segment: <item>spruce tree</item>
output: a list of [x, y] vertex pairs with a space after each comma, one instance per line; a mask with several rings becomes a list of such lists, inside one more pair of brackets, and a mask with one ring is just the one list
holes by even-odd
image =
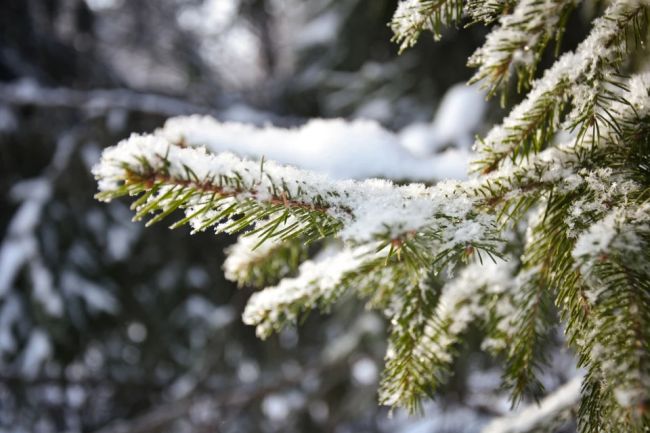
[[[300, 133], [309, 147], [307, 130], [255, 129], [194, 117], [171, 119], [165, 127], [149, 135], [135, 135], [105, 151], [94, 172], [99, 184], [98, 199], [107, 201], [124, 196], [138, 196], [132, 205], [136, 220], [148, 218], [148, 226], [180, 211], [185, 213], [171, 228], [189, 224], [194, 232], [241, 233], [225, 266], [228, 277], [240, 283], [267, 287], [252, 296], [242, 318], [264, 338], [301, 318], [309, 309], [329, 306], [348, 291], [368, 300], [368, 306], [384, 313], [390, 324], [389, 347], [379, 395], [381, 403], [416, 411], [423, 398], [432, 395], [447, 379], [459, 349], [471, 328], [478, 327], [484, 336], [483, 349], [504, 363], [503, 383], [511, 392], [513, 404], [544, 392], [539, 376], [547, 361], [544, 344], [559, 322], [584, 374], [517, 417], [492, 423], [487, 431], [548, 431], [575, 415], [579, 432], [650, 432], [650, 75], [642, 70], [650, 3], [646, 0], [614, 0], [594, 19], [590, 33], [575, 50], [563, 54], [543, 72], [537, 68], [553, 41], [558, 48], [569, 18], [580, 4], [578, 0], [405, 0], [400, 3], [390, 25], [402, 50], [414, 45], [424, 30], [440, 38], [443, 25], [464, 22], [494, 25], [484, 44], [468, 61], [477, 70], [473, 80], [508, 104], [507, 91], [513, 84], [524, 97], [501, 122], [476, 141], [473, 174], [469, 181], [398, 185], [386, 180], [342, 181], [271, 161], [246, 159], [225, 151], [253, 138], [279, 141]], [[307, 259], [316, 248], [326, 248], [328, 253]], [[332, 127], [355, 128], [332, 123]]]

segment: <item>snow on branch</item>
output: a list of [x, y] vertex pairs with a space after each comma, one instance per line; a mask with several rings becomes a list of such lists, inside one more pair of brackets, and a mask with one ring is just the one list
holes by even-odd
[[[377, 177], [401, 180], [430, 181], [451, 178], [464, 178], [466, 174], [463, 170], [470, 153], [455, 148], [430, 156], [417, 158], [406, 149], [403, 137], [385, 129], [375, 121], [365, 120], [346, 121], [342, 119], [313, 119], [298, 127], [282, 128], [268, 125], [261, 127], [233, 122], [221, 122], [209, 116], [184, 116], [169, 119], [155, 134], [163, 137], [174, 143], [182, 143], [188, 146], [204, 146], [212, 153], [231, 152], [244, 157], [256, 159], [263, 155], [269, 160], [325, 173], [336, 179], [363, 179]], [[454, 128], [467, 131], [468, 136], [477, 123], [467, 122], [467, 117], [449, 119], [449, 113], [441, 113], [445, 121], [454, 123], [443, 125], [443, 133]], [[449, 97], [457, 103], [476, 103], [478, 92], [464, 87], [464, 92], [456, 91]], [[451, 137], [443, 137], [453, 139], [460, 135], [457, 131], [451, 131]]]
[[650, 127], [650, 74], [642, 73], [630, 77], [625, 86], [619, 89], [602, 109], [603, 115], [615, 116], [616, 122], [608, 122], [598, 129], [590, 128], [580, 137], [574, 137], [570, 141], [550, 147], [515, 164], [505, 161], [499, 169], [482, 176], [477, 190], [484, 198], [483, 204], [487, 207], [500, 209], [500, 216], [512, 219], [519, 217], [542, 196], [552, 189], [557, 193], [565, 194], [582, 188], [582, 192], [572, 206], [571, 219], [567, 221], [572, 228], [587, 215], [606, 210], [606, 204], [622, 200], [627, 201], [640, 194], [642, 187], [639, 182], [630, 179], [628, 171], [613, 171], [612, 166], [620, 167], [635, 155], [648, 153], [643, 149], [628, 145], [636, 142], [634, 137], [643, 136]]
[[152, 215], [149, 224], [161, 220], [177, 209], [184, 209], [186, 216], [173, 227], [189, 223], [197, 232], [213, 226], [217, 232], [237, 233], [250, 228], [255, 222], [255, 231], [265, 240], [273, 237], [288, 239], [300, 236], [307, 242], [337, 234], [345, 241], [366, 242], [378, 239], [400, 239], [423, 231], [440, 242], [443, 252], [468, 245], [475, 241], [491, 243], [493, 222], [490, 216], [474, 214], [475, 196], [460, 182], [442, 182], [433, 187], [416, 184], [397, 186], [386, 180], [344, 181], [333, 180], [325, 176], [270, 161], [250, 161], [227, 153], [213, 154], [204, 148], [188, 147], [182, 143], [173, 143], [160, 136], [134, 136], [103, 152], [101, 161], [94, 169], [100, 191], [96, 197], [106, 201], [125, 195], [140, 195], [132, 207], [137, 210], [136, 220]]
[[475, 22], [482, 22], [485, 24], [490, 24], [496, 20], [501, 14], [512, 7], [512, 5], [516, 3], [516, 0], [467, 0], [465, 11], [470, 18]]
[[[643, 236], [650, 236], [650, 202], [628, 210], [624, 207], [616, 208], [608, 213], [602, 220], [596, 222], [581, 234], [576, 243], [572, 253], [574, 257], [581, 267], [583, 275], [589, 277], [593, 273], [592, 268], [609, 259], [608, 253], [611, 249], [616, 252], [638, 253], [643, 254], [644, 245]], [[597, 298], [599, 293], [595, 292], [592, 298]]]
[[[516, 160], [540, 151], [550, 142], [560, 125], [562, 116], [569, 100], [573, 97], [573, 104], [580, 105], [584, 98], [593, 97], [593, 93], [581, 91], [581, 87], [573, 84], [586, 82], [591, 83], [597, 80], [606, 78], [608, 73], [622, 62], [629, 47], [628, 38], [630, 32], [637, 36], [647, 23], [647, 8], [650, 3], [646, 0], [618, 0], [607, 9], [604, 15], [595, 21], [591, 33], [578, 47], [575, 52], [563, 55], [539, 80], [535, 81], [525, 100], [514, 108], [501, 124], [493, 128], [484, 139], [477, 141], [476, 146], [479, 155], [476, 162], [477, 168], [486, 174], [496, 169], [508, 158]], [[601, 87], [594, 84], [593, 91], [600, 91]]]
[[[431, 394], [445, 379], [454, 359], [456, 347], [462, 335], [472, 323], [485, 321], [490, 310], [487, 306], [486, 298], [498, 293], [508, 291], [511, 285], [514, 262], [495, 261], [491, 262], [469, 264], [453, 279], [444, 286], [435, 310], [426, 320], [422, 333], [410, 348], [409, 353], [389, 352], [380, 390], [380, 400], [382, 404], [393, 406], [405, 406], [410, 410], [415, 409], [418, 401], [425, 394]], [[398, 320], [392, 320], [393, 326], [410, 326]], [[410, 334], [410, 330], [406, 329], [401, 333]]]
[[[548, 346], [549, 337], [556, 323], [554, 313], [552, 292], [548, 289], [553, 283], [555, 268], [560, 267], [555, 255], [549, 254], [555, 244], [562, 240], [560, 236], [555, 236], [549, 227], [558, 226], [551, 206], [531, 214], [520, 264], [510, 295], [499, 301], [495, 308], [497, 313], [494, 334], [487, 344], [497, 353], [505, 356], [505, 366], [503, 376], [504, 385], [511, 390], [511, 400], [514, 406], [528, 395], [541, 395], [545, 389], [538, 375], [549, 360], [544, 351]], [[546, 223], [545, 216], [549, 217]]]
[[336, 300], [346, 287], [346, 279], [358, 273], [358, 269], [378, 256], [373, 245], [366, 245], [355, 248], [346, 248], [331, 255], [304, 262], [300, 267], [298, 276], [294, 278], [285, 278], [276, 286], [267, 288], [254, 294], [249, 300], [243, 315], [244, 323], [256, 326], [256, 332], [259, 337], [266, 338], [274, 331], [279, 330], [288, 323], [292, 323], [296, 321], [300, 312], [312, 309], [319, 305], [327, 306]]
[[440, 38], [441, 27], [459, 19], [462, 16], [463, 0], [402, 0], [398, 5], [390, 24], [394, 34], [393, 40], [400, 44], [400, 52], [414, 45], [422, 32], [426, 30], [433, 32], [435, 39]]
[[583, 341], [591, 355], [589, 379], [599, 378], [601, 374], [607, 379], [601, 386], [601, 394], [612, 396], [616, 404], [609, 408], [614, 410], [610, 416], [623, 419], [629, 418], [634, 425], [642, 425], [644, 412], [638, 410], [650, 399], [650, 357], [646, 349], [650, 336], [650, 206], [647, 201], [639, 206], [614, 208], [602, 219], [596, 222], [578, 238], [572, 254], [587, 284], [584, 294], [592, 318], [591, 327]]
[[266, 241], [259, 235], [240, 236], [235, 243], [226, 250], [227, 257], [223, 265], [225, 277], [241, 286], [247, 285], [257, 287], [263, 287], [276, 282], [280, 279], [294, 272], [302, 261], [306, 259], [307, 249], [301, 239], [282, 242], [274, 238]]
[[523, 0], [517, 3], [512, 13], [501, 17], [499, 21], [500, 26], [487, 35], [485, 44], [472, 55], [468, 62], [471, 67], [479, 68], [470, 82], [484, 81], [484, 87], [488, 89], [490, 95], [500, 89], [505, 91], [512, 72], [516, 71], [518, 75], [520, 88], [530, 83], [534, 77], [537, 65], [549, 41], [554, 38], [559, 38], [565, 26], [561, 25], [575, 5], [577, 0]]

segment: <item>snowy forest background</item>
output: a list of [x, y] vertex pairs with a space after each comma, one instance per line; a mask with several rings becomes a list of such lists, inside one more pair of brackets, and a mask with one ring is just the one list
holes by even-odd
[[[503, 113], [475, 89], [460, 85], [472, 75], [465, 61], [485, 37], [486, 28], [477, 25], [461, 32], [452, 28], [435, 44], [429, 34], [414, 48], [399, 56], [387, 25], [397, 1], [379, 0], [4, 0], [0, 6], [0, 268], [0, 432], [346, 432], [473, 433], [510, 408], [507, 393], [499, 391], [500, 367], [477, 352], [478, 340], [464, 348], [454, 376], [437, 399], [425, 405], [423, 417], [410, 417], [398, 411], [389, 418], [387, 409], [377, 405], [376, 389], [385, 351], [385, 322], [349, 297], [326, 314], [311, 313], [302, 325], [262, 342], [240, 317], [252, 289], [235, 287], [223, 277], [223, 250], [234, 240], [205, 233], [189, 237], [186, 230], [168, 231], [163, 224], [144, 231], [141, 223], [131, 223], [127, 202], [101, 204], [93, 200], [96, 185], [90, 172], [102, 149], [135, 132], [151, 131], [173, 115], [200, 113], [253, 124], [301, 125], [311, 118], [369, 119], [397, 133], [381, 143], [356, 143], [353, 137], [309, 143], [299, 152], [288, 147], [264, 150], [265, 157], [319, 170], [341, 178], [379, 176], [432, 183], [441, 178], [464, 178], [475, 132], [482, 132]], [[542, 377], [549, 391], [575, 376], [574, 358], [560, 347], [559, 341], [550, 341], [551, 367]], [[585, 35], [595, 2], [588, 2], [573, 16], [563, 43], [570, 50]]]

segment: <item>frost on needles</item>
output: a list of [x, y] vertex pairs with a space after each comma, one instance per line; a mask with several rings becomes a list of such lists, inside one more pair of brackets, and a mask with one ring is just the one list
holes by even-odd
[[[389, 346], [379, 396], [381, 403], [413, 410], [446, 381], [470, 325], [484, 333], [483, 349], [504, 362], [503, 384], [511, 390], [513, 402], [545, 393], [539, 376], [546, 362], [544, 347], [559, 318], [568, 344], [585, 375], [545, 397], [541, 406], [488, 425], [486, 432], [547, 432], [574, 416], [580, 432], [648, 432], [650, 424], [650, 74], [643, 72], [649, 1], [621, 0], [611, 2], [593, 22], [590, 34], [573, 52], [563, 53], [548, 70], [538, 73], [539, 60], [553, 40], [559, 43], [567, 18], [582, 5], [578, 0], [407, 0], [400, 3], [390, 25], [403, 49], [413, 45], [423, 31], [430, 30], [440, 38], [442, 25], [463, 21], [493, 25], [492, 33], [468, 62], [478, 70], [474, 78], [492, 94], [506, 91], [514, 83], [526, 96], [503, 120], [475, 144], [474, 177], [466, 181], [397, 185], [387, 180], [341, 180], [272, 161], [251, 159], [244, 148], [258, 142], [262, 132], [270, 149], [290, 139], [308, 147], [313, 124], [292, 130], [273, 128], [263, 131], [204, 118], [171, 119], [166, 126], [150, 135], [135, 135], [105, 151], [94, 172], [99, 184], [98, 199], [107, 201], [123, 196], [134, 196], [135, 220], [149, 218], [148, 225], [183, 211], [184, 216], [171, 226], [190, 225], [194, 232], [207, 230], [241, 234], [224, 265], [227, 277], [241, 284], [268, 287], [253, 295], [244, 313], [245, 322], [256, 326], [260, 338], [297, 321], [303, 312], [316, 307], [327, 308], [346, 292], [354, 293], [387, 317], [390, 325]], [[338, 139], [367, 137], [368, 142], [388, 136], [376, 128], [340, 121], [321, 121], [319, 132], [335, 127]]]

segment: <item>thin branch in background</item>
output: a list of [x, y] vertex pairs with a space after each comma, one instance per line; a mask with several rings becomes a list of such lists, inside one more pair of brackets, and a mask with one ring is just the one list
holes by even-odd
[[51, 88], [43, 87], [33, 82], [24, 81], [10, 84], [0, 83], [0, 102], [12, 105], [29, 105], [54, 109], [59, 108], [80, 109], [98, 113], [103, 113], [116, 109], [123, 109], [136, 112], [141, 112], [163, 116], [173, 116], [196, 113], [218, 115], [219, 111], [213, 108], [203, 105], [194, 104], [178, 98], [148, 93], [142, 93], [127, 89], [81, 90], [66, 88]]

